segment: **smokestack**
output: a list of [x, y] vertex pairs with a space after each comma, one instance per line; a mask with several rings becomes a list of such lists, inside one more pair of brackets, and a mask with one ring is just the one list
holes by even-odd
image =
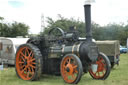
[[86, 0], [85, 2], [84, 9], [85, 15], [85, 19], [86, 33], [86, 37], [87, 41], [92, 41], [92, 34], [91, 21], [91, 3], [95, 1], [93, 0]]

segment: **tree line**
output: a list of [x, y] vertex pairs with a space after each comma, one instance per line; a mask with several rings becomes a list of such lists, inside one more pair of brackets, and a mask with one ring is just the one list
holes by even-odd
[[27, 26], [27, 25], [23, 23], [17, 22], [16, 21], [12, 23], [8, 23], [4, 22], [4, 18], [2, 17], [0, 17], [0, 37], [12, 37], [21, 36], [26, 37], [24, 36], [28, 35], [29, 26]]
[[[124, 25], [125, 24], [114, 24], [116, 23], [105, 25], [107, 26], [100, 26], [99, 24], [92, 22], [91, 26], [93, 31], [92, 30], [93, 37], [94, 39], [99, 40], [119, 40], [121, 45], [126, 45], [126, 41], [128, 37], [128, 24]], [[80, 37], [84, 37], [86, 36], [85, 29], [85, 22], [78, 19], [77, 20], [73, 18], [68, 18], [70, 19], [60, 16], [62, 15], [59, 15], [57, 20], [53, 20], [52, 18], [48, 17], [47, 16], [47, 21], [48, 25], [45, 27], [43, 32], [40, 32], [40, 34], [47, 34], [50, 29], [57, 27], [62, 28], [65, 32], [69, 31], [69, 28], [73, 26], [75, 26], [77, 31], [79, 32]], [[29, 26], [23, 23], [16, 22], [16, 21], [12, 23], [4, 23], [4, 18], [2, 17], [0, 17], [0, 37], [12, 37], [21, 36], [25, 37], [26, 35], [30, 35], [29, 32]]]

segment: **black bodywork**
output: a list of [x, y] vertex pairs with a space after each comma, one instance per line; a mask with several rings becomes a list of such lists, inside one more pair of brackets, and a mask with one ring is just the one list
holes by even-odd
[[[94, 62], [94, 64], [96, 60], [98, 55], [98, 49], [95, 43], [86, 39], [79, 39], [78, 32], [74, 30], [73, 32], [66, 32], [68, 33], [64, 32], [61, 28], [53, 28], [53, 29], [49, 31], [48, 35], [39, 36], [39, 37], [29, 39], [27, 43], [30, 43], [36, 46], [40, 49], [43, 59], [42, 61], [43, 63], [42, 72], [48, 74], [60, 74], [60, 63], [63, 57], [64, 56], [69, 53], [76, 54], [80, 59], [84, 68], [83, 68], [85, 73], [86, 71], [87, 73], [88, 69], [89, 64], [90, 64]], [[55, 35], [54, 31], [58, 31], [60, 33], [56, 33]], [[57, 35], [58, 34], [60, 35]]]

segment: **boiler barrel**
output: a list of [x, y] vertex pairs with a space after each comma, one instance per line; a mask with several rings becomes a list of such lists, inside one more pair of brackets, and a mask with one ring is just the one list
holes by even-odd
[[57, 47], [51, 47], [50, 52], [52, 54], [61, 53], [62, 54], [66, 54], [70, 53], [75, 54], [78, 56], [79, 56], [79, 50], [80, 44], [74, 44], [73, 46], [69, 46]]
[[98, 50], [96, 44], [93, 42], [87, 43], [89, 42], [81, 42], [83, 43], [79, 43], [72, 45], [74, 46], [66, 46], [58, 47], [60, 46], [55, 47], [51, 47], [50, 54], [52, 54], [48, 57], [51, 57], [56, 56], [60, 54], [65, 54], [63, 55], [68, 54], [72, 54], [70, 53], [75, 54], [79, 57], [81, 58], [79, 59], [83, 59], [88, 61], [95, 62], [98, 56]]

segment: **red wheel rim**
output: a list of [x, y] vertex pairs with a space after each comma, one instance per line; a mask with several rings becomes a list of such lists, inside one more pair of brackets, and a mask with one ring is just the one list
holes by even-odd
[[61, 74], [64, 80], [68, 83], [72, 83], [77, 79], [78, 73], [78, 69], [77, 71], [78, 67], [77, 69], [78, 66], [74, 58], [73, 60], [73, 57], [70, 57], [68, 56], [64, 58], [61, 64]]
[[106, 69], [106, 65], [105, 60], [101, 57], [103, 56], [99, 56], [96, 62], [96, 63], [98, 66], [96, 73], [95, 71], [94, 73], [91, 68], [89, 71], [90, 73], [95, 79], [99, 79], [103, 77], [104, 77], [105, 73], [107, 72]]
[[21, 47], [18, 51], [16, 55], [16, 69], [19, 76], [24, 80], [29, 80], [34, 76], [36, 65], [36, 63], [33, 52], [29, 47]]

